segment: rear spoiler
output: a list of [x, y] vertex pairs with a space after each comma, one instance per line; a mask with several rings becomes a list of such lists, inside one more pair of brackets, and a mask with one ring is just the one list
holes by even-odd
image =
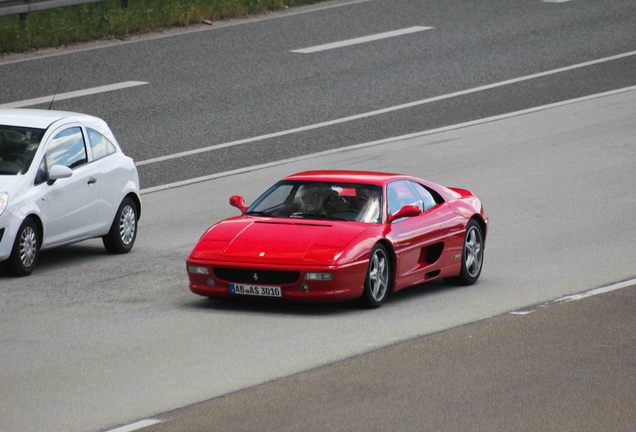
[[468, 190], [460, 188], [450, 187], [448, 187], [448, 189], [455, 193], [459, 195], [457, 198], [465, 198], [472, 197], [474, 196], [472, 192]]

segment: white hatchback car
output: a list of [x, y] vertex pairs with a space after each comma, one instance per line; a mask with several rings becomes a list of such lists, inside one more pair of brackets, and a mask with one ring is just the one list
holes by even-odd
[[0, 261], [4, 261], [10, 274], [28, 276], [36, 265], [39, 250], [76, 242], [90, 238], [102, 237], [105, 248], [112, 253], [124, 253], [129, 251], [135, 242], [141, 207], [138, 172], [132, 159], [124, 155], [107, 124], [101, 119], [87, 115], [69, 112], [23, 109], [0, 109]]

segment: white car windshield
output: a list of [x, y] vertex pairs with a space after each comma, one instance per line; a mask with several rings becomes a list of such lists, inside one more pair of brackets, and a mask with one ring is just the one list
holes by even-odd
[[282, 181], [273, 186], [254, 202], [247, 211], [247, 215], [287, 218], [354, 221], [370, 223], [380, 223], [382, 214], [382, 191], [380, 186], [375, 185], [331, 182], [297, 181]]
[[16, 175], [27, 171], [38, 148], [45, 131], [44, 129], [29, 128], [14, 126], [0, 125], [0, 175]]

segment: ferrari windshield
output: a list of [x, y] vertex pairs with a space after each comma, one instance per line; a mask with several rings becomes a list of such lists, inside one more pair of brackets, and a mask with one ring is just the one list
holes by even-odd
[[45, 131], [44, 129], [38, 129], [12, 126], [0, 125], [0, 175], [16, 175], [27, 171], [31, 163]]
[[286, 218], [293, 218], [354, 221], [372, 223], [381, 223], [382, 196], [381, 187], [377, 185], [325, 182], [291, 181], [281, 181], [269, 189], [250, 206], [246, 214], [250, 215]]

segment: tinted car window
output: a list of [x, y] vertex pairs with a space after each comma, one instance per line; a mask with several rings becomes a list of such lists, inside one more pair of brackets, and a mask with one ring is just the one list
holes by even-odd
[[30, 166], [44, 133], [44, 129], [38, 129], [4, 125], [0, 125], [0, 175], [14, 175], [26, 172]]
[[376, 185], [317, 181], [282, 181], [273, 186], [254, 202], [247, 211], [248, 215], [273, 217], [351, 221], [370, 223], [379, 223], [381, 219], [382, 197], [381, 187]]
[[47, 150], [46, 157], [47, 164], [49, 168], [55, 165], [62, 165], [72, 169], [87, 163], [87, 157], [83, 135], [80, 127], [71, 127], [57, 134], [51, 141]]
[[48, 180], [48, 170], [46, 164], [46, 159], [42, 159], [37, 171], [36, 176], [34, 183], [36, 185], [40, 184]]
[[273, 207], [281, 205], [287, 201], [294, 186], [293, 184], [283, 184], [271, 190], [271, 192], [260, 201], [258, 207], [259, 211], [267, 210]]
[[116, 149], [114, 145], [104, 136], [100, 133], [90, 128], [87, 128], [88, 139], [91, 149], [93, 160], [97, 160], [109, 155], [115, 153]]

